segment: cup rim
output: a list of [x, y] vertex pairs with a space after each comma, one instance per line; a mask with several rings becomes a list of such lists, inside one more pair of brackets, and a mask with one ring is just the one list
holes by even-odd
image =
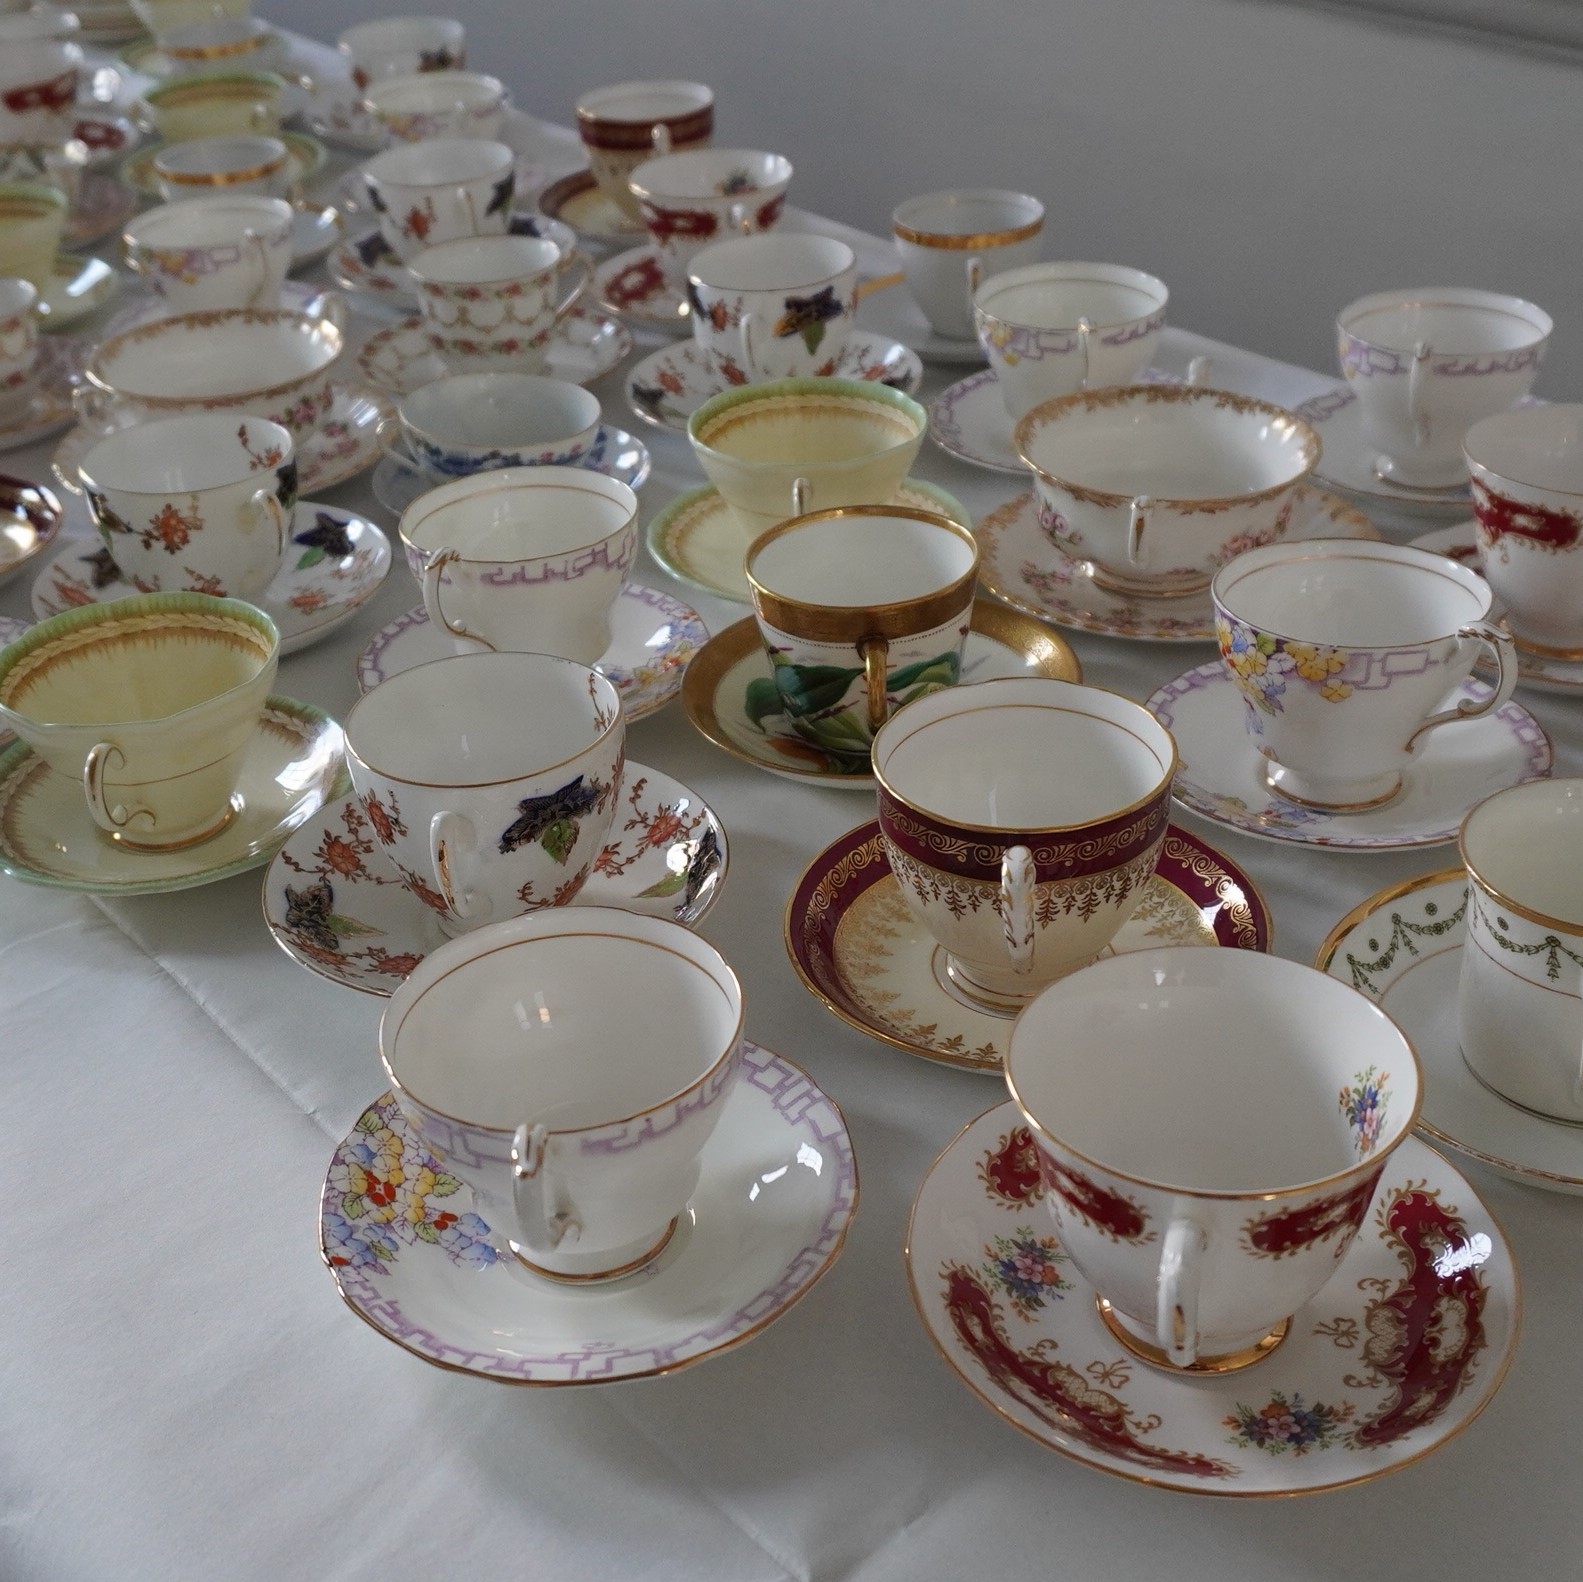
[[[508, 235], [471, 236], [451, 238], [423, 248], [403, 265], [422, 285], [448, 288], [503, 285], [556, 272], [575, 257], [550, 238]], [[525, 243], [537, 248], [550, 248], [554, 256], [548, 262], [531, 269], [516, 268], [505, 274], [486, 278], [446, 279], [424, 274], [419, 266], [423, 259], [437, 253], [464, 255], [479, 243]]]
[[573, 442], [591, 429], [595, 435], [603, 422], [602, 407], [597, 398], [583, 386], [551, 376], [501, 371], [484, 372], [449, 375], [419, 387], [397, 401], [397, 416], [404, 430], [439, 448], [481, 449], [486, 450], [505, 449], [500, 444], [488, 445], [461, 439], [441, 437], [433, 428], [417, 421], [408, 414], [408, 403], [418, 400], [425, 391], [456, 395], [454, 385], [466, 381], [471, 389], [457, 397], [465, 404], [471, 392], [486, 393], [478, 390], [481, 384], [502, 384], [522, 390], [525, 396], [554, 386], [553, 393], [572, 397], [573, 391], [593, 404], [593, 420], [567, 433], [546, 439], [519, 442], [522, 450]]
[[[1043, 202], [1029, 194], [999, 188], [951, 188], [915, 195], [898, 204], [892, 212], [892, 229], [895, 237], [910, 244], [938, 250], [966, 251], [1007, 246], [1032, 239], [1042, 232], [1046, 214]], [[1015, 226], [1006, 226], [997, 230], [972, 233], [951, 233], [913, 225], [904, 217], [906, 212], [926, 203], [942, 203], [948, 207], [955, 201], [966, 200], [1004, 200], [1011, 204], [1031, 205], [1037, 212], [1035, 218]]]
[[1078, 325], [1034, 325], [994, 312], [989, 304], [1002, 292], [1026, 285], [1053, 282], [1091, 283], [1078, 276], [1058, 272], [1074, 270], [1109, 272], [1112, 278], [1096, 279], [1095, 283], [1132, 289], [1156, 295], [1158, 300], [1146, 311], [1123, 319], [1090, 325], [1094, 333], [1120, 329], [1148, 321], [1165, 310], [1169, 300], [1169, 290], [1161, 279], [1133, 266], [1074, 260], [1025, 265], [988, 276], [973, 294], [972, 305], [976, 312], [1010, 329], [1033, 333], [1075, 333]]
[[[448, 40], [461, 41], [465, 36], [463, 24], [457, 19], [433, 14], [414, 14], [382, 18], [353, 24], [337, 35], [337, 48], [348, 55], [354, 54], [357, 44], [385, 38], [393, 31], [442, 35]], [[405, 43], [399, 48], [392, 48], [384, 53], [400, 53], [409, 46]]]
[[[761, 233], [746, 237], [736, 237], [713, 243], [695, 255], [688, 267], [688, 280], [698, 289], [721, 292], [766, 292], [775, 293], [812, 290], [827, 285], [832, 285], [857, 269], [856, 252], [840, 239], [793, 232]], [[795, 279], [780, 283], [761, 283], [750, 285], [733, 285], [706, 278], [700, 271], [705, 264], [718, 261], [718, 256], [728, 250], [747, 251], [769, 257], [774, 249], [743, 248], [742, 244], [764, 241], [779, 243], [820, 243], [844, 249], [847, 261], [812, 279]]]
[[1544, 493], [1583, 499], [1583, 480], [1573, 489], [1550, 483], [1541, 483], [1519, 476], [1510, 463], [1498, 463], [1483, 459], [1474, 454], [1473, 445], [1498, 437], [1501, 430], [1512, 426], [1515, 419], [1520, 427], [1525, 421], [1533, 421], [1528, 414], [1541, 412], [1558, 415], [1570, 412], [1575, 414], [1583, 428], [1583, 403], [1552, 403], [1540, 408], [1518, 408], [1486, 416], [1471, 425], [1464, 435], [1461, 448], [1464, 459], [1471, 472], [1475, 469], [1496, 479]]
[[[671, 127], [703, 115], [714, 108], [714, 92], [707, 84], [687, 79], [631, 79], [586, 90], [577, 99], [574, 110], [579, 125], [594, 128], [606, 126], [614, 130], [637, 129], [663, 124]], [[618, 116], [596, 108], [589, 102], [599, 96], [624, 94], [628, 97], [674, 90], [680, 96], [689, 96], [698, 102], [668, 116], [652, 117]]]
[[[89, 488], [152, 499], [169, 497], [174, 494], [200, 494], [272, 476], [276, 468], [288, 466], [294, 459], [295, 443], [289, 430], [274, 420], [248, 414], [238, 420], [234, 415], [217, 413], [178, 414], [115, 430], [99, 437], [84, 454], [77, 468], [82, 481]], [[163, 437], [155, 431], [196, 423], [223, 425], [233, 432], [238, 422], [276, 431], [283, 444], [282, 460], [270, 467], [254, 467], [244, 474], [220, 482], [198, 486], [184, 484], [156, 489], [136, 488], [117, 483], [96, 482], [91, 475], [90, 466], [93, 456], [104, 446], [116, 441], [130, 442], [130, 437], [136, 435], [137, 443], [146, 445]], [[274, 440], [276, 435], [266, 435], [267, 439]]]
[[764, 401], [790, 396], [817, 396], [855, 398], [889, 408], [911, 420], [917, 432], [903, 440], [843, 462], [818, 463], [821, 468], [866, 463], [910, 445], [920, 443], [928, 428], [928, 411], [903, 392], [876, 382], [812, 377], [786, 379], [725, 389], [698, 408], [688, 419], [688, 437], [696, 449], [742, 470], [784, 470], [801, 464], [788, 462], [748, 460], [720, 450], [700, 437], [701, 430], [729, 409], [755, 401]]
[[1516, 296], [1473, 288], [1447, 287], [1430, 287], [1369, 293], [1350, 302], [1338, 312], [1335, 323], [1339, 335], [1375, 350], [1386, 352], [1411, 353], [1412, 346], [1391, 345], [1359, 334], [1349, 327], [1349, 319], [1393, 308], [1435, 307], [1479, 308], [1500, 312], [1527, 323], [1534, 332], [1532, 338], [1511, 347], [1486, 348], [1475, 352], [1434, 354], [1438, 356], [1465, 357], [1526, 350], [1545, 343], [1555, 327], [1551, 316], [1531, 301]]
[[213, 86], [222, 84], [241, 83], [271, 90], [273, 96], [278, 102], [288, 85], [286, 79], [273, 71], [230, 71], [200, 72], [185, 74], [146, 90], [142, 96], [143, 102], [158, 110], [171, 94], [196, 87]]
[[448, 87], [458, 94], [472, 88], [503, 102], [507, 91], [502, 79], [489, 74], [457, 68], [431, 72], [417, 71], [397, 74], [371, 83], [364, 93], [364, 102], [374, 114], [398, 116], [457, 109], [472, 111], [485, 111], [496, 107], [484, 100], [473, 102], [457, 97], [435, 105], [405, 108], [379, 103], [380, 96], [423, 88], [442, 95]]
[[[148, 224], [185, 216], [214, 214], [220, 211], [253, 213], [259, 226], [271, 218], [288, 233], [294, 211], [286, 200], [261, 194], [232, 194], [219, 199], [179, 199], [169, 201], [148, 209], [130, 219], [122, 228], [121, 237], [124, 246], [141, 246], [163, 251], [162, 243], [137, 233]], [[193, 248], [226, 244], [184, 242], [164, 245], [178, 247], [183, 251]]]
[[[786, 187], [796, 173], [791, 161], [781, 154], [760, 149], [706, 147], [697, 149], [684, 149], [645, 160], [628, 175], [627, 184], [634, 196], [657, 207], [714, 203], [731, 203], [743, 198], [764, 199], [773, 195], [776, 189]], [[658, 192], [650, 186], [644, 172], [670, 161], [732, 160], [766, 160], [774, 173], [767, 181], [743, 194]]]
[[1561, 930], [1574, 936], [1583, 934], [1583, 914], [1573, 919], [1566, 919], [1529, 906], [1513, 898], [1494, 884], [1480, 871], [1468, 849], [1470, 832], [1477, 816], [1492, 803], [1516, 793], [1524, 793], [1531, 798], [1540, 794], [1534, 787], [1552, 790], [1559, 786], [1573, 786], [1583, 793], [1583, 777], [1545, 778], [1505, 787], [1481, 799], [1466, 813], [1458, 833], [1458, 849], [1467, 877], [1494, 900], [1526, 920], [1543, 927]]
[[[396, 187], [422, 189], [497, 180], [516, 169], [516, 155], [509, 145], [492, 138], [448, 137], [429, 139], [414, 143], [396, 143], [373, 155], [360, 169], [361, 179]], [[419, 175], [407, 173], [390, 174], [389, 167], [395, 165], [399, 172], [404, 165], [436, 157], [436, 145], [466, 144], [490, 150], [490, 166], [468, 175], [458, 176]]]

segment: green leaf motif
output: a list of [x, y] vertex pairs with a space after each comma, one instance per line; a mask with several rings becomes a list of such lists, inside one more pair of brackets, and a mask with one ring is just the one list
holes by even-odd
[[541, 839], [542, 848], [559, 864], [565, 865], [577, 840], [578, 828], [576, 821], [566, 818], [561, 818], [554, 821], [545, 831]]
[[360, 1219], [367, 1211], [368, 1207], [366, 1197], [362, 1194], [349, 1192], [344, 1194], [341, 1203], [341, 1211], [348, 1220]]
[[330, 914], [325, 921], [335, 935], [340, 938], [350, 938], [370, 936], [382, 936], [385, 931], [363, 923], [357, 919], [338, 914]]
[[442, 1197], [452, 1195], [460, 1189], [461, 1183], [459, 1179], [449, 1174], [436, 1174], [435, 1181], [428, 1194], [429, 1196]]
[[820, 665], [801, 666], [781, 663], [776, 665], [774, 682], [785, 704], [785, 712], [794, 716], [814, 714], [834, 707], [842, 701], [856, 679], [863, 673], [861, 668]]
[[318, 564], [326, 558], [326, 551], [321, 547], [316, 546], [307, 549], [298, 561], [296, 569], [300, 571], [308, 569]]
[[826, 332], [825, 323], [820, 319], [802, 326], [802, 336], [809, 355], [815, 355], [825, 336]]
[[415, 1235], [426, 1242], [432, 1244], [439, 1244], [439, 1233], [433, 1225], [425, 1221], [418, 1224], [414, 1227]]
[[688, 876], [685, 868], [680, 872], [669, 874], [648, 888], [638, 894], [638, 898], [666, 898], [679, 892], [685, 886]]
[[744, 710], [751, 723], [763, 730], [763, 719], [783, 715], [785, 708], [774, 680], [766, 677], [757, 677], [748, 682], [744, 699]]

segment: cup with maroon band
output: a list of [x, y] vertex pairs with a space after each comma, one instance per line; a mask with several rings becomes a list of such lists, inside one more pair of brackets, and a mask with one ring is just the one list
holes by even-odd
[[678, 80], [642, 80], [624, 82], [588, 91], [576, 103], [578, 129], [588, 155], [591, 170], [603, 193], [631, 220], [641, 220], [639, 205], [627, 182], [637, 166], [658, 155], [707, 147], [712, 140], [714, 120], [714, 92], [704, 84]]
[[644, 162], [632, 172], [629, 183], [664, 268], [672, 281], [680, 285], [694, 256], [710, 243], [725, 237], [752, 235], [773, 230], [780, 221], [794, 167], [783, 156], [767, 152], [732, 149], [703, 149], [665, 156]]
[[47, 38], [26, 40], [8, 40], [0, 50], [0, 145], [23, 144], [62, 144], [72, 137], [77, 118], [76, 100], [84, 59], [82, 50], [73, 42]]

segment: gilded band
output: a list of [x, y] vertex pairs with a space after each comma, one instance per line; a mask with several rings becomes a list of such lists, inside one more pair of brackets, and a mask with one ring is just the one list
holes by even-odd
[[894, 235], [899, 239], [926, 248], [956, 251], [974, 251], [1005, 246], [1031, 239], [1040, 234], [1045, 220], [1041, 217], [1025, 225], [996, 232], [986, 232], [961, 235], [916, 230], [900, 222], [893, 222]]

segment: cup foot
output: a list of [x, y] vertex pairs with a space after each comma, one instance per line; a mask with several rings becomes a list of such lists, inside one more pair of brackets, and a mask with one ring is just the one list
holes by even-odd
[[1426, 480], [1421, 477], [1409, 479], [1400, 473], [1400, 463], [1385, 455], [1376, 456], [1372, 470], [1377, 478], [1402, 491], [1441, 494], [1466, 484], [1466, 473], [1460, 470], [1452, 470], [1443, 479]]
[[244, 803], [241, 792], [233, 793], [224, 811], [216, 822], [204, 829], [177, 840], [165, 842], [139, 841], [119, 831], [108, 837], [117, 845], [132, 851], [155, 853], [185, 851], [216, 837], [228, 828], [243, 811]]
[[1340, 814], [1370, 812], [1389, 805], [1402, 796], [1406, 788], [1403, 774], [1398, 771], [1364, 780], [1328, 783], [1319, 777], [1300, 774], [1281, 765], [1267, 755], [1262, 777], [1267, 788], [1285, 800], [1300, 806]]
[[1459, 1050], [1464, 1065], [1479, 1084], [1504, 1103], [1526, 1114], [1555, 1124], [1583, 1130], [1583, 1116], [1566, 1116], [1547, 1111], [1525, 1104], [1502, 1091], [1488, 1080], [1467, 1057], [1465, 1050]]
[[669, 1245], [679, 1224], [679, 1215], [671, 1220], [658, 1240], [638, 1256], [612, 1268], [581, 1272], [552, 1269], [528, 1256], [527, 1252], [514, 1240], [508, 1243], [512, 1253], [523, 1266], [536, 1275], [561, 1284], [580, 1286], [606, 1283], [624, 1278], [640, 1271], [654, 1261]]
[[1084, 560], [1079, 563], [1084, 567], [1095, 586], [1106, 592], [1133, 598], [1173, 599], [1204, 593], [1210, 586], [1213, 577], [1209, 574], [1164, 580], [1125, 576], [1090, 560]]
[[1053, 982], [1112, 952], [1110, 945], [1097, 956], [1076, 963], [1053, 978], [1033, 980], [1025, 990], [990, 986], [973, 977], [942, 945], [936, 945], [932, 954], [931, 967], [936, 982], [945, 992], [969, 1008], [1008, 1020], [1014, 1019], [1026, 1005]]
[[1101, 1319], [1111, 1333], [1131, 1353], [1149, 1364], [1172, 1374], [1220, 1375], [1243, 1370], [1263, 1361], [1275, 1351], [1285, 1339], [1290, 1327], [1290, 1318], [1283, 1319], [1267, 1334], [1249, 1345], [1230, 1352], [1201, 1357], [1185, 1368], [1172, 1363], [1164, 1350], [1138, 1336], [1105, 1298], [1096, 1294], [1095, 1301]]

